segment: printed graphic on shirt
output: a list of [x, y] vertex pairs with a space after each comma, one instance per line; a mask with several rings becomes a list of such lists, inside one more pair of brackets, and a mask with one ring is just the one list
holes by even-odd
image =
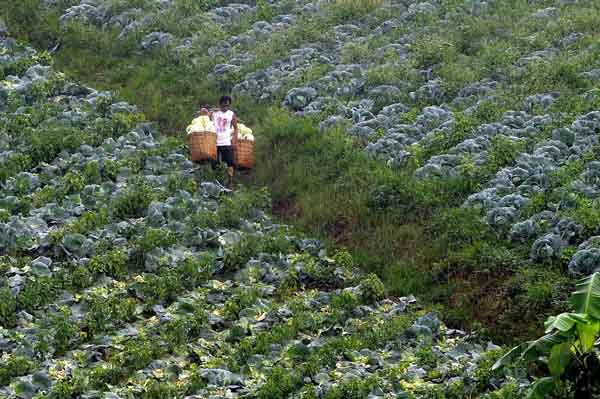
[[217, 146], [231, 146], [231, 136], [232, 130], [231, 125], [234, 114], [230, 111], [225, 112], [218, 112], [214, 114], [215, 129], [217, 133]]
[[227, 127], [229, 121], [227, 118], [223, 118], [219, 115], [216, 119], [216, 127], [217, 131], [222, 132], [226, 131], [228, 129], [228, 125]]

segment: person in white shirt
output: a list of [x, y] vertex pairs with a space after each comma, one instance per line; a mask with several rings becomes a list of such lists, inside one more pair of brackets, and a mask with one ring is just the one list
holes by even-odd
[[217, 157], [218, 161], [226, 163], [228, 167], [228, 173], [230, 180], [229, 185], [232, 186], [233, 182], [235, 158], [235, 149], [237, 145], [238, 133], [238, 127], [237, 118], [234, 112], [230, 109], [232, 102], [231, 96], [222, 96], [219, 101], [219, 110], [212, 113], [212, 118], [217, 134]]

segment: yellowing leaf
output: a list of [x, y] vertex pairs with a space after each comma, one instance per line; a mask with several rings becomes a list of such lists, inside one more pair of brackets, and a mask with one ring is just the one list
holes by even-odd
[[164, 370], [162, 369], [156, 369], [152, 371], [153, 376], [159, 379], [162, 379], [164, 376]]
[[258, 315], [254, 318], [258, 321], [261, 321], [265, 319], [267, 314], [268, 313], [263, 313]]

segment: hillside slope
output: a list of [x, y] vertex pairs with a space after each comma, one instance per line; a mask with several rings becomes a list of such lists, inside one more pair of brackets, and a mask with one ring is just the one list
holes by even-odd
[[98, 91], [74, 82], [52, 68], [52, 58], [8, 39], [0, 39], [0, 65], [6, 76], [0, 83], [0, 326], [0, 398], [343, 398], [518, 397], [526, 392], [529, 380], [521, 369], [490, 372], [490, 366], [501, 352], [500, 348], [476, 336], [446, 328], [434, 314], [418, 305], [413, 297], [385, 298], [383, 285], [375, 275], [362, 275], [347, 252], [328, 253], [320, 241], [296, 236], [287, 226], [272, 223], [265, 191], [241, 189], [233, 195], [215, 182], [215, 172], [187, 161], [185, 146], [175, 139], [157, 138], [154, 124], [146, 122], [134, 105], [115, 101], [111, 93]]
[[537, 333], [547, 315], [564, 309], [575, 276], [589, 273], [598, 266], [597, 234], [600, 214], [597, 202], [599, 103], [597, 88], [599, 5], [591, 0], [486, 1], [470, 0], [411, 1], [407, 0], [263, 1], [125, 1], [30, 0], [19, 4], [3, 1], [9, 31], [41, 48], [53, 49], [58, 68], [94, 87], [110, 89], [137, 106], [168, 133], [180, 133], [199, 104], [214, 103], [220, 93], [232, 91], [238, 112], [259, 134], [259, 161], [252, 182], [270, 187], [278, 214], [307, 232], [349, 248], [364, 269], [378, 273], [392, 295], [416, 294], [428, 303], [445, 304], [444, 319], [453, 327], [474, 329], [485, 325], [496, 338], [507, 341]]

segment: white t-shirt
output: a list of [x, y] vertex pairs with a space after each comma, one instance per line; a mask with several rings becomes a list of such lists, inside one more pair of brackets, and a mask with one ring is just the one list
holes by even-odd
[[234, 114], [231, 110], [225, 111], [227, 112], [217, 111], [213, 113], [213, 120], [214, 124], [217, 134], [217, 146], [232, 146], [232, 135], [234, 130], [232, 126], [232, 122]]

